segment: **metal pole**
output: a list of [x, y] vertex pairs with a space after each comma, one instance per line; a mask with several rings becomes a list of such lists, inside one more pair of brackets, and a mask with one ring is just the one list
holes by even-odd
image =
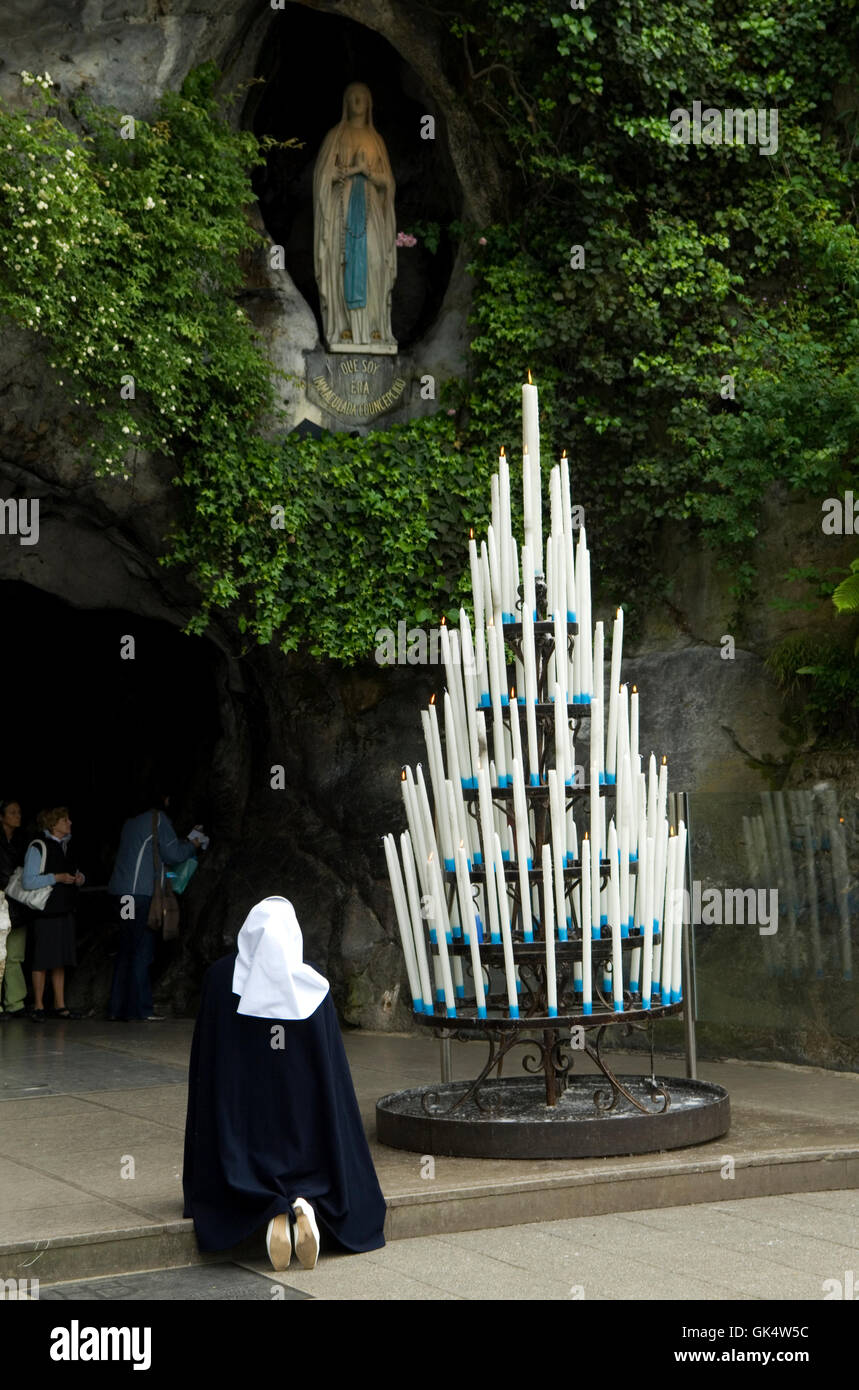
[[[684, 911], [683, 933], [684, 937], [682, 960], [682, 981], [684, 1004], [684, 1024], [686, 1059], [686, 1077], [692, 1079], [697, 1079], [697, 1058], [696, 1035], [697, 1004], [694, 927], [689, 910], [688, 914]], [[692, 875], [691, 842], [688, 793], [678, 793], [678, 811], [686, 826], [686, 872], [691, 904], [692, 898]]]
[[439, 1039], [440, 1049], [440, 1060], [441, 1082], [446, 1083], [452, 1080], [451, 1052], [450, 1047], [450, 1037], [444, 1036]]

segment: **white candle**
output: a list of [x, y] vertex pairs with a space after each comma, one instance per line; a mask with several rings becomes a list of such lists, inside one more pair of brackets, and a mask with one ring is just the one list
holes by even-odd
[[473, 820], [467, 813], [462, 792], [464, 782], [460, 762], [452, 704], [449, 693], [445, 691], [444, 706], [445, 734], [449, 775], [453, 785], [456, 805], [457, 819], [454, 825], [454, 841], [464, 840], [470, 859], [474, 841]]
[[443, 620], [440, 629], [440, 642], [446, 677], [446, 684], [452, 700], [461, 764], [465, 764], [465, 775], [469, 775], [468, 764], [470, 760], [465, 709], [465, 701], [462, 683], [457, 633], [449, 629]]
[[487, 604], [487, 623], [489, 620], [490, 612], [496, 615], [502, 611], [503, 599], [501, 584], [500, 556], [497, 533], [491, 523], [488, 528], [487, 539], [487, 549], [489, 564], [491, 604]]
[[[520, 572], [518, 551], [516, 540], [511, 540], [513, 563], [513, 585], [514, 613], [518, 622], [521, 617], [521, 611], [518, 607], [520, 584]], [[515, 659], [516, 687], [519, 697], [519, 702], [524, 704], [524, 666], [517, 655]]]
[[492, 861], [495, 830], [488, 768], [482, 765], [478, 769], [478, 805], [481, 827], [481, 838], [483, 846], [483, 864], [485, 876], [485, 898], [490, 927], [490, 938], [493, 943], [500, 942], [500, 930], [492, 869]]
[[576, 598], [576, 584], [569, 467], [566, 451], [562, 452], [560, 467], [565, 568], [566, 575], [567, 617], [569, 623], [576, 623], [578, 610]]
[[479, 752], [477, 732], [477, 709], [479, 702], [479, 689], [476, 662], [469, 621], [465, 609], [460, 609], [460, 645], [462, 656], [464, 683], [464, 698], [467, 732], [468, 736], [467, 757], [461, 757], [460, 762], [466, 764], [467, 770], [464, 774], [467, 778], [466, 786], [476, 786], [473, 770], [479, 759]]
[[[604, 625], [602, 621], [598, 621], [595, 625], [593, 643], [592, 670], [588, 675], [588, 688], [592, 693], [592, 697], [604, 702]], [[604, 750], [600, 750], [600, 766], [604, 768]]]
[[582, 1012], [587, 1015], [592, 1014], [592, 945], [593, 925], [591, 874], [591, 843], [586, 831], [582, 841], [581, 856], [582, 952], [582, 975], [583, 989]]
[[[642, 839], [634, 885], [634, 900], [633, 923], [637, 937], [643, 941], [645, 926], [646, 874], [646, 840]], [[630, 989], [633, 994], [639, 993], [642, 950], [640, 944], [632, 952], [630, 967]]]
[[672, 965], [671, 1002], [676, 1003], [682, 1000], [682, 949], [684, 910], [685, 857], [687, 833], [685, 823], [681, 820], [678, 825], [675, 888], [676, 899], [674, 925], [674, 937], [672, 953]]
[[425, 941], [421, 908], [421, 903], [416, 874], [413, 848], [409, 831], [401, 832], [400, 842], [415, 952], [419, 971], [423, 1004], [423, 1012], [430, 1015], [434, 1013], [433, 992]]
[[[438, 859], [438, 847], [435, 834], [427, 789], [422, 766], [418, 764], [416, 770], [416, 802], [423, 831], [423, 839], [427, 854], [427, 862], [434, 855]], [[434, 890], [432, 884], [431, 876], [427, 877], [427, 892], [431, 894]]]
[[590, 716], [591, 758], [597, 760], [598, 777], [597, 782], [599, 786], [605, 783], [603, 721], [604, 702], [600, 696], [596, 694], [591, 698], [591, 709]]
[[[554, 592], [555, 588], [552, 538], [550, 534], [546, 542], [546, 588], [547, 620], [552, 622], [554, 611]], [[554, 648], [554, 644], [546, 662], [547, 689], [550, 693], [554, 686], [556, 665]]]
[[533, 553], [526, 544], [522, 549], [521, 559], [523, 594], [523, 604], [530, 612], [533, 620], [537, 621], [536, 585], [532, 557]]
[[520, 758], [514, 758], [513, 767], [514, 809], [516, 829], [516, 857], [519, 879], [521, 909], [524, 941], [533, 941], [529, 870], [532, 866], [529, 819], [522, 767]]
[[499, 461], [499, 493], [500, 513], [499, 518], [501, 534], [499, 538], [501, 567], [502, 599], [504, 621], [511, 622], [515, 621], [515, 604], [513, 574], [511, 497], [509, 467], [504, 448], [502, 446]]
[[619, 839], [619, 853], [620, 857], [619, 872], [619, 880], [620, 902], [619, 906], [621, 933], [622, 938], [629, 938], [630, 918], [630, 880], [629, 857], [629, 828], [627, 822], [622, 822]]
[[592, 843], [600, 848], [600, 806], [599, 783], [599, 766], [592, 748], [592, 754], [590, 764], [590, 786], [589, 790], [590, 808], [589, 832]]
[[482, 967], [470, 880], [468, 873], [465, 846], [461, 845], [456, 854], [457, 870], [457, 886], [464, 931], [468, 921], [467, 940], [470, 950], [478, 1018], [487, 1017]]
[[646, 834], [648, 838], [656, 839], [657, 825], [658, 787], [655, 755], [651, 752], [649, 760], [648, 777]]
[[518, 998], [509, 911], [509, 906], [500, 840], [495, 834], [495, 875], [502, 937], [509, 1011], [509, 1017], [519, 1018]]
[[529, 550], [529, 555], [533, 556], [535, 540], [533, 518], [534, 494], [531, 472], [530, 456], [526, 445], [523, 445], [522, 462], [522, 482], [523, 504], [524, 534], [524, 545]]
[[472, 588], [472, 595], [475, 624], [476, 628], [482, 627], [484, 619], [485, 604], [479, 554], [473, 528], [471, 528], [469, 536], [469, 560]]
[[678, 839], [672, 828], [672, 832], [669, 837], [666, 870], [666, 885], [662, 934], [661, 973], [662, 1005], [665, 1006], [671, 1004], [671, 983], [673, 952], [673, 935], [675, 927], [675, 915], [676, 903], [674, 887], [676, 878], [676, 860]]
[[641, 755], [639, 754], [637, 760], [637, 770], [634, 775], [637, 791], [637, 847], [639, 851], [647, 836], [647, 777], [641, 769]]
[[567, 688], [568, 672], [567, 604], [566, 593], [566, 583], [563, 565], [563, 555], [560, 545], [563, 538], [559, 537], [559, 545], [553, 547], [553, 567], [555, 571], [554, 619], [555, 680], [560, 686], [565, 709], [569, 699], [569, 693]]
[[598, 844], [591, 835], [590, 843], [591, 865], [591, 909], [592, 937], [596, 940], [600, 940], [602, 935], [600, 903], [601, 889], [600, 851]]
[[610, 786], [616, 783], [616, 748], [618, 705], [623, 637], [623, 608], [618, 608], [613, 628], [609, 698], [609, 709], [606, 748], [606, 781]]
[[567, 745], [569, 741], [568, 722], [566, 718], [566, 707], [560, 685], [556, 681], [553, 692], [555, 709], [554, 728], [555, 750], [555, 767], [562, 791], [569, 779], [570, 774], [567, 764]]
[[437, 711], [434, 695], [427, 710], [422, 712], [432, 786], [439, 839], [446, 869], [454, 869], [454, 846], [458, 837], [458, 828], [456, 823], [451, 824], [448, 817], [446, 797], [444, 793], [445, 771], [438, 725]]
[[499, 647], [503, 650], [503, 638], [501, 624], [491, 620], [487, 629], [488, 635], [490, 667], [490, 685], [492, 705], [493, 739], [494, 759], [498, 776], [498, 786], [504, 788], [507, 784], [507, 778], [503, 713], [503, 700], [506, 695], [506, 681], [503, 674], [503, 662]]
[[[664, 905], [669, 827], [667, 821], [663, 819], [658, 823], [656, 840], [654, 849], [655, 857], [653, 911], [653, 931], [661, 936], [664, 922]], [[654, 944], [653, 959], [653, 993], [658, 994], [660, 990], [662, 959], [662, 940]]]
[[480, 632], [476, 633], [479, 684], [480, 688], [480, 705], [486, 707], [490, 706], [489, 665], [486, 641], [486, 626], [493, 613], [492, 602], [490, 569], [487, 543], [484, 540], [481, 544], [481, 557], [480, 561], [484, 602], [484, 621]]
[[623, 1012], [623, 984], [619, 885], [619, 856], [616, 830], [613, 821], [609, 824], [608, 837], [608, 853], [610, 864], [609, 891], [609, 924], [611, 929], [613, 1002], [615, 1012]]
[[536, 708], [537, 696], [537, 678], [534, 633], [534, 624], [529, 605], [526, 603], [523, 609], [523, 654], [525, 659], [526, 723], [528, 750], [529, 784], [536, 787], [540, 784], [539, 749], [537, 734]]
[[654, 914], [653, 905], [654, 863], [655, 844], [653, 838], [648, 836], [644, 842], [643, 866], [640, 860], [639, 873], [643, 870], [645, 874], [643, 912], [644, 928], [642, 954], [641, 1004], [643, 1009], [651, 1009], [653, 948], [653, 918]]
[[582, 677], [584, 682], [582, 694], [583, 703], [590, 703], [593, 665], [593, 642], [590, 561], [585, 539], [585, 527], [581, 526], [575, 564], [577, 593], [579, 631], [583, 639], [582, 666]]
[[430, 913], [430, 921], [435, 925], [443, 985], [445, 1006], [449, 1017], [456, 1017], [456, 998], [448, 944], [452, 939], [447, 912], [446, 898], [437, 853], [431, 853], [429, 860], [429, 872], [434, 885], [430, 895], [429, 907]]
[[661, 820], [665, 818], [667, 813], [667, 777], [668, 773], [667, 762], [667, 756], [664, 755], [659, 768], [657, 807], [657, 819]]
[[630, 750], [628, 686], [622, 683], [618, 695], [616, 736], [615, 765], [618, 788], [618, 799], [616, 804], [618, 812], [618, 832], [619, 834], [620, 818], [626, 808], [621, 806], [621, 795], [623, 760], [624, 752], [628, 755]]
[[561, 471], [559, 465], [554, 465], [550, 471], [550, 531], [557, 544], [556, 538], [562, 535], [563, 531], [562, 503], [561, 498]]
[[423, 1013], [423, 1001], [419, 974], [400, 863], [396, 851], [393, 834], [384, 836], [384, 847], [393, 896], [397, 920], [413, 1004], [414, 1012]]
[[536, 573], [542, 573], [542, 556], [543, 552], [542, 531], [542, 498], [540, 454], [539, 412], [537, 387], [530, 382], [522, 386], [523, 446], [528, 451], [532, 504], [532, 522], [534, 537], [531, 549]]
[[422, 891], [425, 896], [430, 892], [426, 876], [426, 868], [429, 852], [425, 839], [422, 817], [418, 804], [417, 792], [411, 768], [407, 766], [401, 776], [401, 790], [403, 797], [411, 840], [414, 847]]
[[632, 774], [628, 749], [625, 749], [619, 761], [619, 794], [618, 799], [619, 833], [622, 824], [628, 832], [627, 847], [629, 859], [633, 859], [636, 841], [635, 809], [632, 791]]
[[639, 755], [639, 698], [637, 690], [637, 686], [633, 685], [630, 700], [630, 752], [633, 771], [637, 765], [636, 761]]
[[542, 846], [543, 894], [544, 910], [543, 919], [545, 949], [548, 1016], [557, 1017], [557, 994], [555, 937], [553, 913], [552, 857], [548, 844]]
[[548, 774], [551, 827], [552, 853], [555, 876], [556, 915], [559, 938], [562, 942], [567, 940], [567, 919], [565, 897], [565, 843], [564, 790], [556, 769], [551, 769]]

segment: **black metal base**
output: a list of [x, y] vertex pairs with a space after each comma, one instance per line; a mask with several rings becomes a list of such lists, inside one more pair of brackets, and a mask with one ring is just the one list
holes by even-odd
[[521, 1159], [600, 1157], [653, 1152], [708, 1142], [726, 1133], [730, 1125], [730, 1102], [726, 1090], [714, 1084], [677, 1077], [649, 1078], [634, 1075], [617, 1078], [637, 1103], [632, 1105], [623, 1093], [615, 1096], [612, 1108], [604, 1108], [605, 1082], [600, 1075], [567, 1076], [565, 1091], [555, 1106], [547, 1106], [543, 1078], [504, 1078], [483, 1082], [480, 1107], [471, 1099], [455, 1105], [468, 1088], [469, 1082], [455, 1082], [411, 1089], [381, 1097], [376, 1106], [378, 1140], [391, 1147], [440, 1156]]

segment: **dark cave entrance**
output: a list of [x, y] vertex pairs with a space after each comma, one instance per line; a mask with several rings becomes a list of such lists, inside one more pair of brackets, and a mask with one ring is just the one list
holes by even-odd
[[[364, 81], [372, 91], [374, 124], [386, 143], [397, 185], [396, 206], [397, 230], [418, 236], [418, 245], [400, 249], [392, 301], [392, 329], [402, 351], [421, 339], [437, 317], [451, 276], [456, 253], [456, 238], [450, 226], [461, 214], [461, 192], [447, 149], [442, 119], [422, 86], [419, 76], [383, 37], [358, 23], [295, 5], [275, 17], [259, 60], [258, 73], [266, 85], [252, 88], [243, 119], [258, 134], [304, 141], [302, 149], [271, 150], [266, 165], [255, 173], [254, 183], [265, 224], [275, 243], [284, 247], [286, 267], [322, 327], [313, 261], [312, 171], [324, 136], [341, 118], [342, 94], [351, 81]], [[421, 139], [421, 118], [428, 113], [436, 117], [435, 139]], [[435, 228], [439, 243], [431, 250]]]
[[[3, 727], [0, 797], [21, 801], [24, 832], [31, 838], [40, 809], [68, 804], [77, 856], [88, 881], [78, 900], [78, 963], [71, 987], [76, 1002], [98, 1007], [107, 1001], [99, 997], [110, 977], [107, 958], [112, 948], [110, 905], [106, 890], [123, 820], [145, 808], [145, 792], [153, 776], [171, 783], [170, 817], [181, 835], [200, 821], [210, 830], [213, 812], [212, 751], [221, 733], [218, 706], [218, 651], [205, 640], [186, 637], [166, 623], [120, 610], [83, 610], [19, 581], [1, 581], [0, 592], [6, 653], [2, 686]], [[134, 639], [134, 659], [122, 658], [130, 637]]]

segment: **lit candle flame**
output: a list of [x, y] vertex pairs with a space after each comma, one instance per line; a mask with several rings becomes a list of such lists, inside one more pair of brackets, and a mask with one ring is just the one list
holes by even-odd
[[404, 765], [401, 772], [401, 781], [405, 782], [407, 779], [407, 771]]
[[501, 459], [506, 457], [505, 450], [505, 446], [501, 444], [500, 451], [500, 455]]
[[475, 536], [474, 529], [473, 527], [469, 529], [469, 538], [470, 540], [474, 540]]
[[562, 461], [566, 459], [567, 457], [567, 453], [565, 447], [562, 451], [561, 459]]
[[663, 765], [667, 765], [667, 755], [663, 755], [662, 759], [662, 763]]
[[532, 380], [532, 376], [530, 368], [528, 370], [528, 385], [533, 384]]
[[429, 701], [430, 705], [434, 705], [436, 700], [436, 696], [434, 692], [433, 692], [431, 696]]
[[637, 694], [637, 685], [634, 684], [632, 688], [632, 694]]

